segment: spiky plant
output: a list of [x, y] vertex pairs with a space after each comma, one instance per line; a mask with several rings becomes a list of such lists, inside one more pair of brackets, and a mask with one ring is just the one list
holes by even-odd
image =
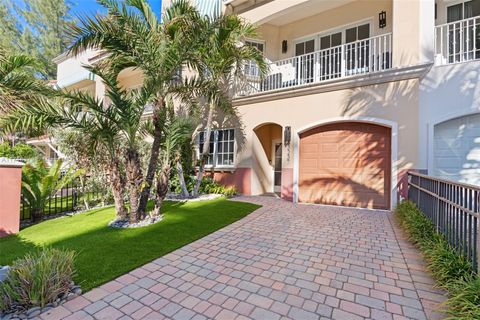
[[22, 182], [21, 186], [23, 198], [25, 202], [30, 208], [31, 216], [33, 221], [37, 221], [41, 219], [46, 205], [49, 198], [53, 196], [60, 190], [69, 184], [81, 175], [82, 171], [70, 168], [65, 171], [62, 171], [62, 165], [63, 161], [59, 159], [54, 162], [49, 168], [43, 159], [37, 159], [32, 162], [26, 164], [22, 170]]

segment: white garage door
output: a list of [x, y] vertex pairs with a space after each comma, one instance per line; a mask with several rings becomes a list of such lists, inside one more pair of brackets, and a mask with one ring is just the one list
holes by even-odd
[[450, 120], [436, 125], [434, 129], [434, 175], [443, 178], [471, 184], [480, 185], [480, 114], [476, 114]]

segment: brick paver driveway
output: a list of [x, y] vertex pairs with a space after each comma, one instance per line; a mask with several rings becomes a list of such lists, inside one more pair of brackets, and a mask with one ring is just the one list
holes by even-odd
[[261, 203], [263, 207], [242, 220], [137, 269], [58, 307], [43, 315], [44, 319], [83, 319], [87, 318], [110, 319], [261, 319], [265, 320], [287, 318], [304, 320], [313, 319], [414, 319], [439, 318], [434, 312], [437, 303], [443, 300], [443, 296], [432, 288], [433, 280], [424, 272], [419, 253], [410, 246], [393, 226], [390, 212], [309, 205], [295, 205], [278, 199], [263, 197], [239, 198], [239, 200]]

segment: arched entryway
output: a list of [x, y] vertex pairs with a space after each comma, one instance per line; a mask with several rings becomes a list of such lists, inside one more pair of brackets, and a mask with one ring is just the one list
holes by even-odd
[[299, 150], [298, 195], [299, 202], [316, 203], [369, 208], [390, 209], [391, 169], [391, 128], [371, 123], [349, 121], [347, 122], [338, 122], [322, 125], [300, 133]]
[[254, 147], [257, 168], [255, 170], [259, 176], [259, 181], [261, 193], [275, 193], [280, 194], [281, 190], [282, 164], [282, 126], [275, 123], [263, 123], [255, 128], [254, 131], [256, 137], [259, 145], [257, 148]]

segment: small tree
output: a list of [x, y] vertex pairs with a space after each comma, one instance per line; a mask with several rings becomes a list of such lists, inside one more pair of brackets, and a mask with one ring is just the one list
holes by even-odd
[[202, 94], [205, 99], [204, 114], [202, 118], [206, 118], [204, 141], [203, 150], [200, 150], [200, 159], [199, 168], [193, 192], [193, 196], [198, 196], [199, 191], [205, 170], [205, 166], [209, 153], [210, 140], [215, 113], [219, 110], [230, 112], [234, 111], [233, 109], [231, 93], [235, 77], [243, 77], [244, 65], [249, 61], [254, 61], [257, 65], [262, 75], [266, 73], [267, 66], [262, 54], [255, 48], [242, 43], [245, 39], [257, 37], [256, 27], [254, 25], [247, 23], [241, 18], [236, 15], [230, 14], [226, 14], [214, 19], [205, 16], [206, 22], [203, 23], [204, 29], [200, 32], [208, 35], [207, 40], [199, 53], [203, 71], [202, 75], [205, 80], [212, 85], [206, 87]]
[[38, 159], [32, 163], [27, 163], [22, 170], [22, 194], [26, 203], [29, 205], [32, 220], [37, 221], [41, 219], [43, 215], [45, 206], [49, 198], [56, 194], [60, 190], [82, 174], [82, 170], [75, 170], [71, 167], [62, 173], [62, 159], [56, 160], [50, 168], [46, 164], [43, 159]]

